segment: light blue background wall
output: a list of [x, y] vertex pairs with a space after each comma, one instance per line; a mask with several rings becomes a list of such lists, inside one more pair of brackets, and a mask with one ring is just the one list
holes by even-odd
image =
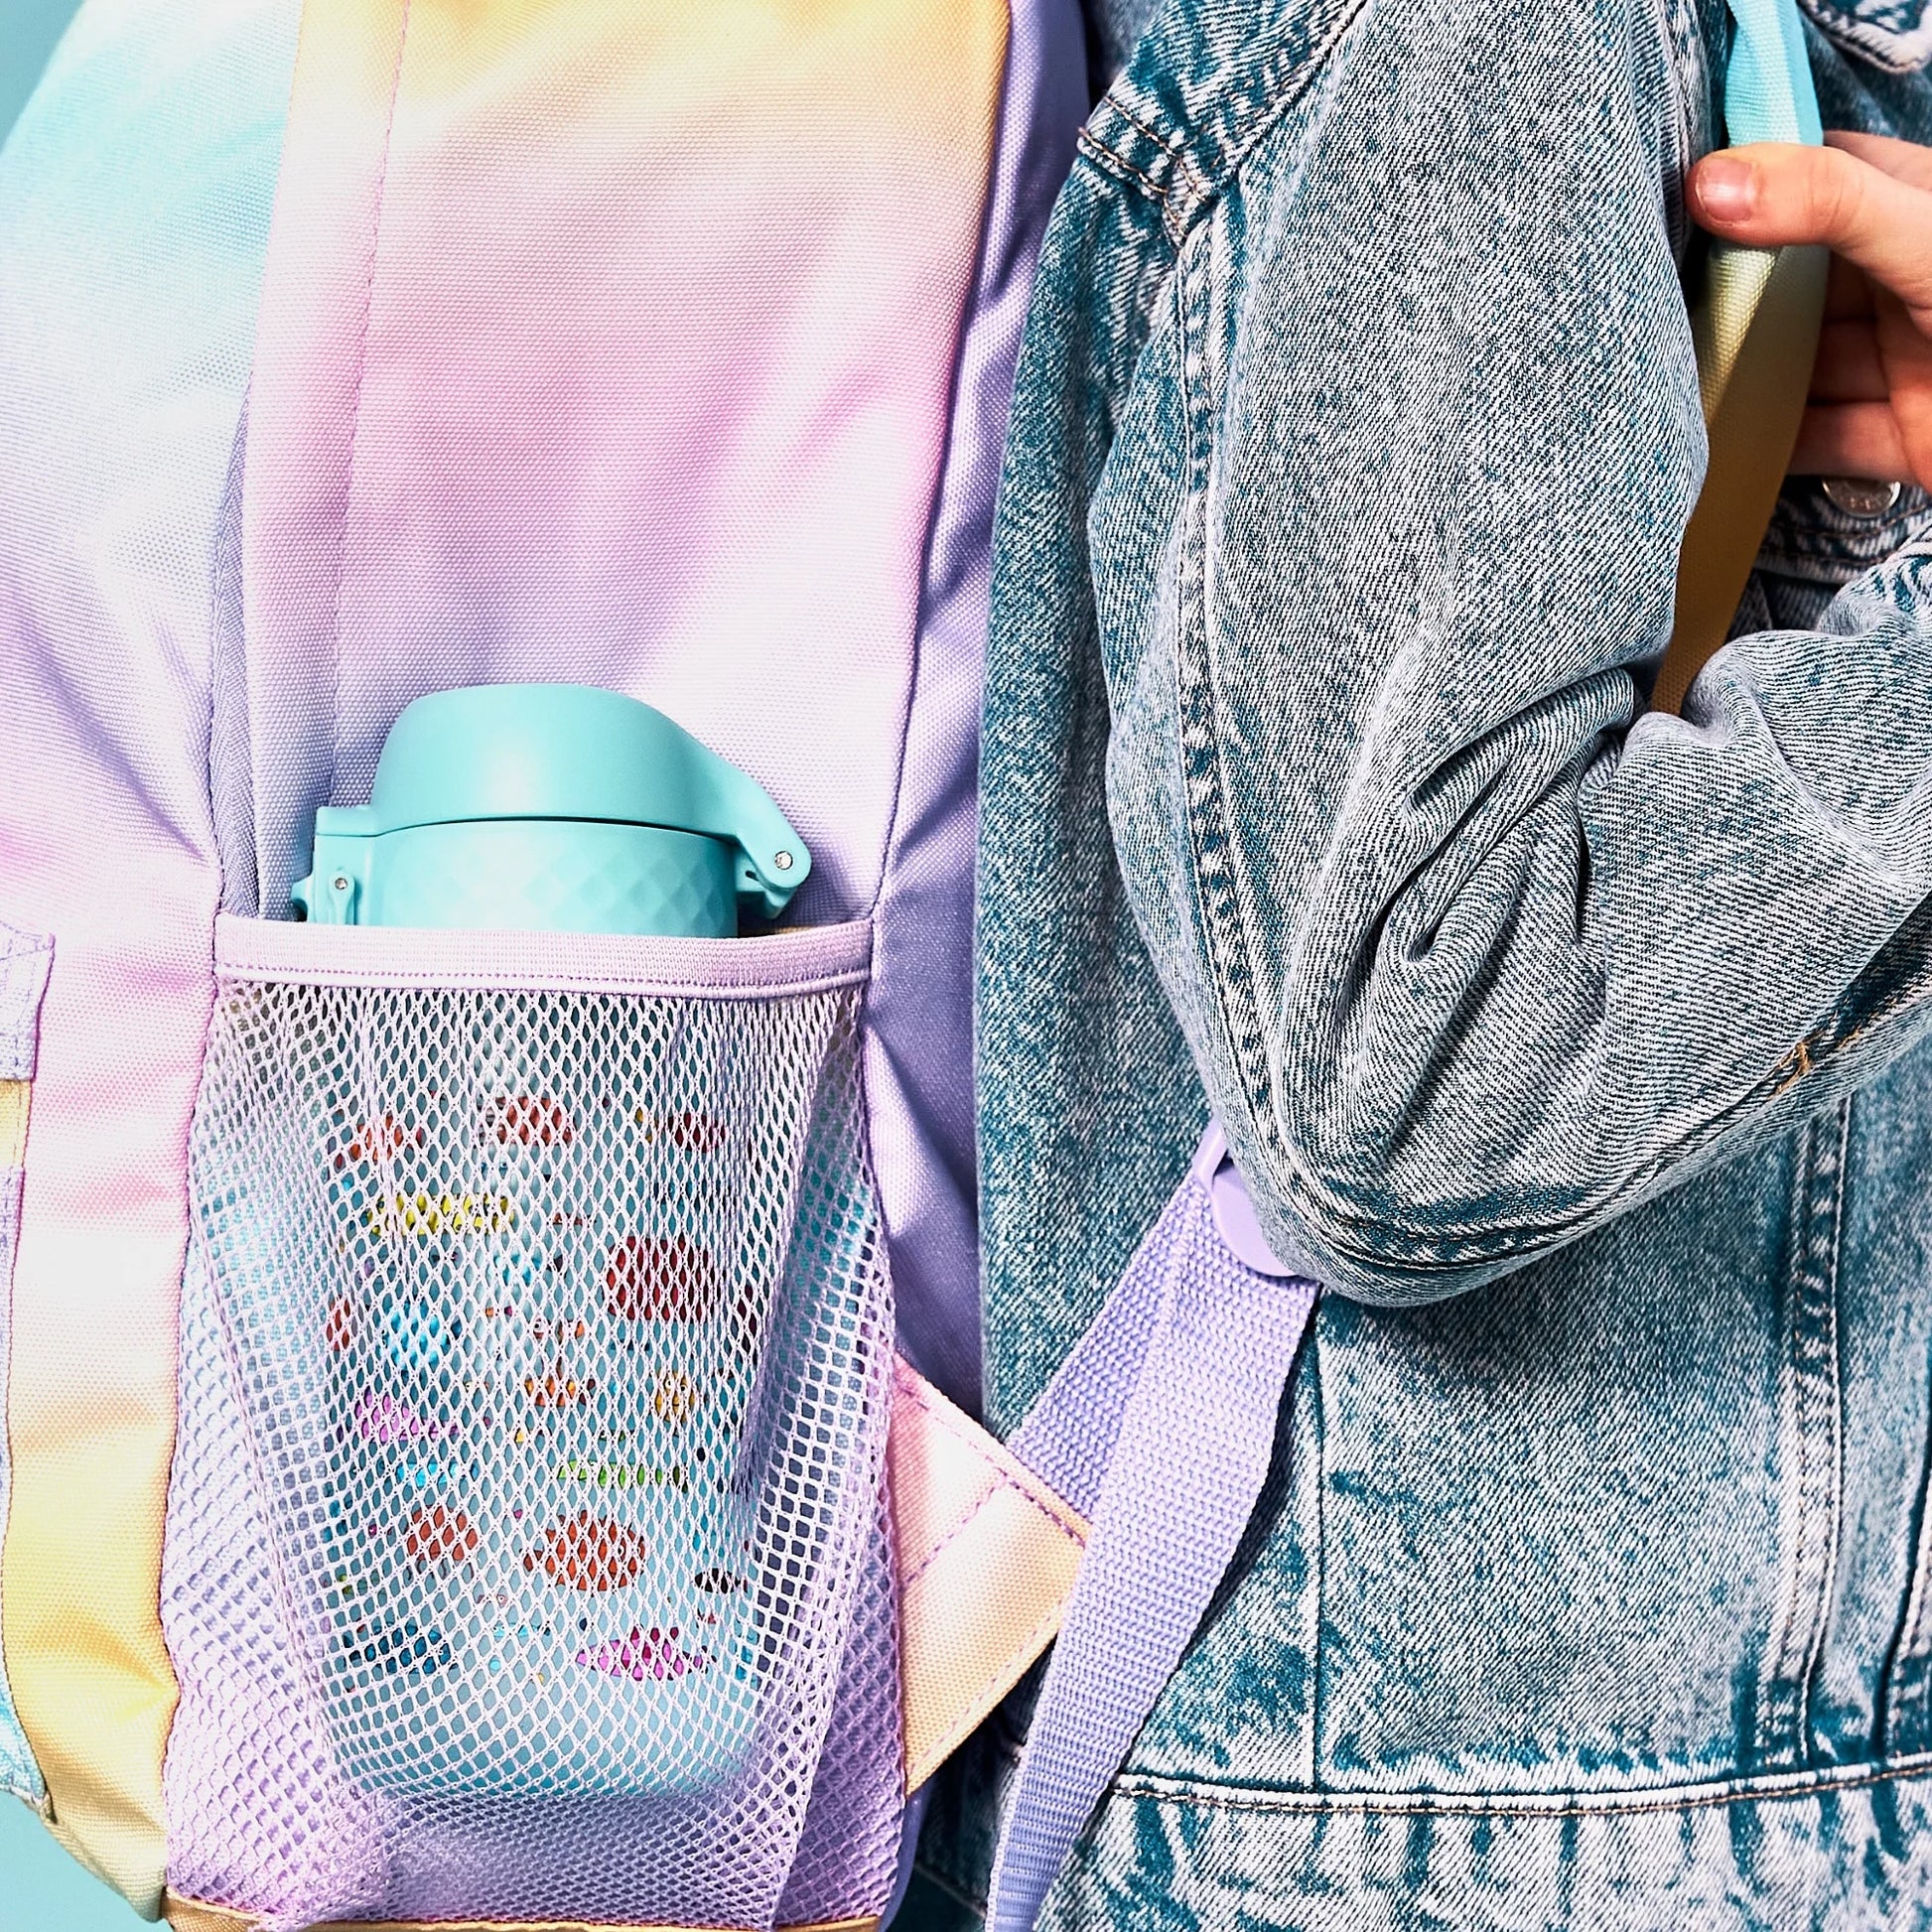
[[0, 1798], [0, 1932], [154, 1932], [118, 1898], [76, 1863], [52, 1839], [29, 1810], [11, 1798]]
[[76, 10], [76, 0], [0, 0], [0, 139], [10, 128], [69, 19]]
[[[30, 1812], [12, 1800], [0, 1799], [0, 1932], [138, 1932], [144, 1923], [55, 1845]], [[0, 140], [4, 140], [75, 6], [75, 0], [0, 0]]]

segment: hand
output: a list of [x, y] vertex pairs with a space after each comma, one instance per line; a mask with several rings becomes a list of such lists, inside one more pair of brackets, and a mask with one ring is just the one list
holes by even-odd
[[1759, 143], [1708, 156], [1691, 172], [1689, 209], [1702, 226], [1726, 239], [1757, 246], [1819, 241], [1834, 250], [1825, 324], [1791, 471], [1932, 485], [1932, 148], [1875, 136], [1834, 131], [1823, 148]]

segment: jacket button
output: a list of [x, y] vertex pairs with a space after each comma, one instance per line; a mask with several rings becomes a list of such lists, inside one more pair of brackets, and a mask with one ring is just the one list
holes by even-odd
[[1822, 480], [1822, 491], [1833, 505], [1846, 514], [1861, 520], [1876, 520], [1896, 505], [1902, 493], [1902, 485], [1896, 482], [1876, 482], [1853, 478], [1833, 477]]

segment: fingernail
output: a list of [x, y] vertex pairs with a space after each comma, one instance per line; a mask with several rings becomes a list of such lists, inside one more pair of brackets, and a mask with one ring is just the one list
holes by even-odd
[[1722, 155], [1708, 157], [1698, 164], [1693, 177], [1694, 195], [1699, 207], [1704, 213], [1723, 221], [1739, 221], [1754, 212], [1757, 198], [1757, 177], [1755, 169], [1750, 163]]

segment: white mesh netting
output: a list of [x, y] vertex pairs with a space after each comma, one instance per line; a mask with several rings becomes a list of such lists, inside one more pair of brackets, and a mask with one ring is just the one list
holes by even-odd
[[[194, 1223], [238, 1395], [294, 1671], [354, 1812], [378, 1819], [380, 1878], [351, 1857], [333, 1885], [329, 1860], [283, 1858], [273, 1868], [284, 1896], [233, 1900], [290, 1921], [334, 1912], [558, 1914], [745, 1925], [769, 1923], [796, 1849], [877, 1515], [892, 1316], [860, 1115], [856, 990], [727, 999], [229, 984], [217, 999], [193, 1149]], [[208, 1836], [238, 1835], [220, 1869], [248, 1871], [247, 1843], [306, 1837], [316, 1793], [271, 1794], [212, 1753], [169, 1772]], [[175, 1512], [230, 1508], [234, 1470], [177, 1466]]]

